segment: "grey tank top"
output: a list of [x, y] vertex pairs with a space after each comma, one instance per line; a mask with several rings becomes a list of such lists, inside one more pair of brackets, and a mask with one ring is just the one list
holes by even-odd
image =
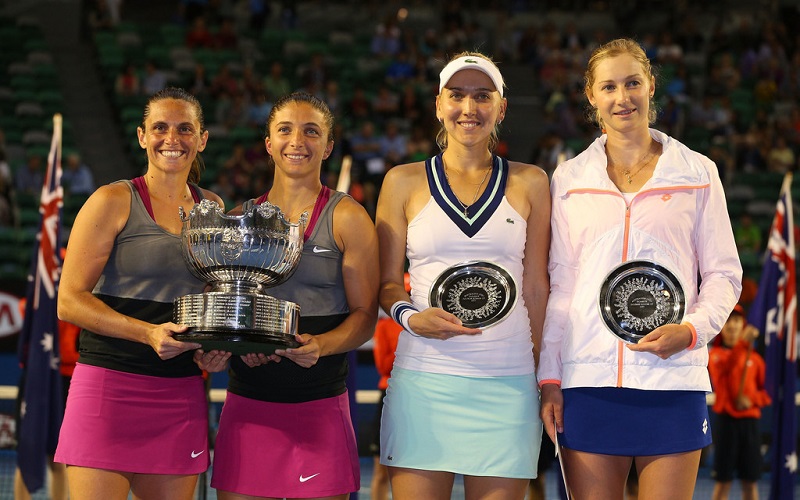
[[[130, 181], [122, 180], [130, 189], [132, 199], [128, 221], [117, 237], [107, 263], [93, 293], [123, 298], [138, 299], [171, 303], [176, 297], [192, 293], [199, 293], [203, 291], [204, 283], [191, 274], [183, 258], [180, 235], [175, 235], [158, 226], [148, 213], [136, 189]], [[184, 208], [188, 212], [192, 207], [188, 206]]]
[[298, 265], [291, 277], [283, 283], [265, 290], [265, 294], [300, 305], [300, 316], [324, 316], [347, 313], [349, 310], [343, 285], [342, 266], [342, 254], [335, 241], [333, 234], [333, 212], [336, 206], [347, 194], [332, 190], [328, 201], [319, 216], [309, 238], [304, 243], [302, 254]]

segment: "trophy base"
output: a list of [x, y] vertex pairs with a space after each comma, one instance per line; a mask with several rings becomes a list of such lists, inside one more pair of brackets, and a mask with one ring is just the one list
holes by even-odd
[[204, 351], [216, 350], [230, 352], [236, 355], [245, 355], [251, 353], [273, 354], [276, 349], [294, 348], [301, 345], [291, 337], [282, 335], [271, 335], [262, 333], [197, 331], [191, 329], [185, 332], [173, 335], [173, 338], [179, 341], [199, 343]]

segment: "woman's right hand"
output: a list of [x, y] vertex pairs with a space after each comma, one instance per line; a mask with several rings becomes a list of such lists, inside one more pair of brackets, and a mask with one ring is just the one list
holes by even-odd
[[185, 352], [202, 348], [201, 344], [193, 342], [184, 342], [176, 340], [171, 336], [176, 333], [182, 333], [188, 329], [188, 325], [180, 325], [171, 322], [158, 325], [154, 325], [147, 333], [147, 342], [155, 351], [161, 360], [165, 360], [173, 358]]
[[559, 385], [554, 383], [543, 384], [541, 391], [541, 401], [540, 416], [546, 431], [553, 443], [557, 443], [556, 436], [556, 432], [563, 433], [563, 397], [561, 389]]
[[416, 335], [429, 338], [444, 340], [460, 335], [476, 335], [482, 333], [481, 329], [464, 327], [460, 319], [454, 315], [440, 308], [435, 308], [431, 307], [410, 316], [408, 320], [408, 325]]

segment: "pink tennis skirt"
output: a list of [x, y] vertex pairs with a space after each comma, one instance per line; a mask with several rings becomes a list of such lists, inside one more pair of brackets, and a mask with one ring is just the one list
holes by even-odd
[[333, 496], [357, 491], [360, 487], [360, 471], [356, 440], [351, 420], [347, 393], [335, 397], [301, 403], [272, 403], [255, 400], [228, 393], [221, 415], [215, 448], [211, 486], [218, 490], [245, 495], [280, 498], [308, 498]]
[[127, 373], [78, 363], [73, 376], [54, 461], [69, 465], [136, 473], [181, 475], [198, 474], [206, 470], [210, 464], [208, 444], [208, 410], [203, 380], [200, 376], [173, 378], [156, 377]]

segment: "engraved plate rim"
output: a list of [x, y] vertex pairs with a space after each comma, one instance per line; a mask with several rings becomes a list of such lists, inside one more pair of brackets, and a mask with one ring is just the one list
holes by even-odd
[[611, 270], [603, 281], [598, 296], [598, 302], [599, 313], [608, 332], [618, 339], [631, 344], [636, 343], [651, 331], [631, 331], [619, 325], [610, 312], [613, 307], [612, 295], [616, 285], [634, 275], [640, 275], [659, 280], [664, 287], [669, 290], [673, 297], [673, 304], [671, 313], [663, 324], [678, 323], [682, 320], [685, 312], [685, 297], [684, 288], [681, 282], [673, 272], [663, 265], [653, 261], [644, 259], [638, 259], [625, 262]]
[[488, 328], [506, 319], [513, 309], [517, 301], [517, 286], [510, 272], [501, 265], [485, 261], [473, 260], [458, 263], [449, 267], [442, 271], [433, 284], [429, 293], [429, 302], [432, 307], [443, 308], [444, 297], [447, 286], [463, 276], [474, 275], [481, 275], [490, 277], [504, 285], [506, 296], [505, 302], [497, 314], [484, 321], [462, 320], [463, 325], [470, 328]]

